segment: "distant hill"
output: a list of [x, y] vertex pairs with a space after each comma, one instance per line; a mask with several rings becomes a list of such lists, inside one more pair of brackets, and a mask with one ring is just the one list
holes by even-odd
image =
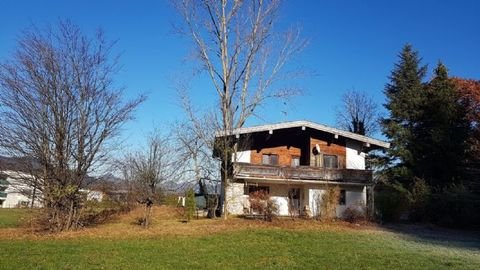
[[35, 159], [27, 157], [12, 157], [0, 156], [0, 170], [10, 170], [14, 171], [31, 172], [31, 171], [36, 169], [40, 169], [40, 165]]

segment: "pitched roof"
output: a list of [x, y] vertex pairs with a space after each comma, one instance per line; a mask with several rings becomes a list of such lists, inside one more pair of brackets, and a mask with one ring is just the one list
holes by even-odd
[[272, 131], [281, 129], [296, 128], [296, 127], [304, 129], [308, 128], [329, 133], [365, 143], [382, 148], [390, 148], [390, 143], [369, 137], [346, 131], [320, 124], [309, 121], [291, 121], [289, 122], [283, 122], [279, 123], [248, 127], [240, 128], [235, 129], [229, 132], [220, 131], [216, 133], [216, 137], [221, 137], [227, 135], [235, 135], [248, 134], [252, 133], [261, 132]]

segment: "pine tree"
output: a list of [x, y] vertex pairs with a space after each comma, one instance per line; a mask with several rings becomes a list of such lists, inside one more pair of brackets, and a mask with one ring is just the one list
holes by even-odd
[[421, 114], [420, 109], [424, 97], [423, 84], [423, 80], [426, 73], [427, 67], [421, 65], [421, 59], [418, 55], [418, 52], [414, 50], [410, 44], [406, 44], [399, 56], [399, 61], [395, 65], [390, 77], [390, 81], [386, 86], [384, 92], [386, 96], [387, 100], [385, 107], [389, 112], [389, 116], [381, 121], [382, 128], [385, 135], [391, 141], [391, 147], [388, 151], [387, 155], [389, 158], [390, 168], [387, 173], [391, 180], [407, 184], [411, 183], [414, 175], [412, 170], [414, 159], [412, 152], [413, 137], [413, 128], [417, 120]]
[[185, 216], [187, 220], [187, 222], [191, 220], [193, 217], [195, 213], [196, 207], [195, 194], [193, 189], [191, 188], [189, 189], [188, 189], [186, 193], [185, 204]]
[[424, 98], [419, 110], [420, 114], [413, 129], [412, 153], [414, 162], [412, 168], [415, 175], [424, 179], [430, 186], [441, 187], [460, 182], [461, 174], [460, 166], [466, 159], [467, 146], [466, 142], [469, 135], [469, 124], [467, 120], [465, 108], [458, 102], [459, 98], [455, 86], [448, 76], [448, 69], [440, 62], [434, 71], [434, 77], [425, 87], [425, 93]]

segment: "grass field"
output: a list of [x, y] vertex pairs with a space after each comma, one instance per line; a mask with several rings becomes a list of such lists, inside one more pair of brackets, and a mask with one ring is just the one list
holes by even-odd
[[412, 235], [393, 232], [368, 226], [353, 226], [342, 224], [325, 225], [310, 221], [278, 221], [271, 224], [258, 221], [249, 221], [241, 219], [219, 220], [196, 220], [190, 223], [183, 223], [167, 209], [157, 209], [152, 227], [146, 231], [130, 223], [138, 212], [125, 215], [108, 224], [80, 231], [47, 236], [34, 235], [22, 229], [0, 229], [0, 269], [480, 269], [480, 242], [478, 238], [426, 239]]
[[29, 218], [33, 210], [29, 209], [16, 209], [0, 208], [0, 229], [3, 228], [13, 228], [17, 227], [22, 224], [25, 220]]

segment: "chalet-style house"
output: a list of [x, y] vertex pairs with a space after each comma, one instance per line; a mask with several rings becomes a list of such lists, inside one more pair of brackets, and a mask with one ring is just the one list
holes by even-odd
[[249, 194], [256, 191], [261, 190], [269, 193], [271, 199], [275, 201], [278, 207], [278, 215], [284, 216], [291, 215], [292, 211], [299, 215], [305, 214], [318, 215], [321, 201], [321, 196], [327, 188], [337, 186], [341, 189], [339, 204], [336, 210], [338, 218], [342, 216], [345, 209], [349, 207], [355, 207], [364, 211], [369, 208], [373, 211], [373, 180], [372, 171], [365, 168], [365, 157], [368, 152], [375, 149], [388, 148], [390, 144], [379, 140], [307, 121], [296, 121], [236, 129], [226, 134], [220, 132], [216, 134], [216, 141], [227, 138], [232, 141], [235, 149], [230, 165], [229, 182], [225, 196], [228, 202], [226, 210], [231, 214], [238, 215], [249, 214]]

